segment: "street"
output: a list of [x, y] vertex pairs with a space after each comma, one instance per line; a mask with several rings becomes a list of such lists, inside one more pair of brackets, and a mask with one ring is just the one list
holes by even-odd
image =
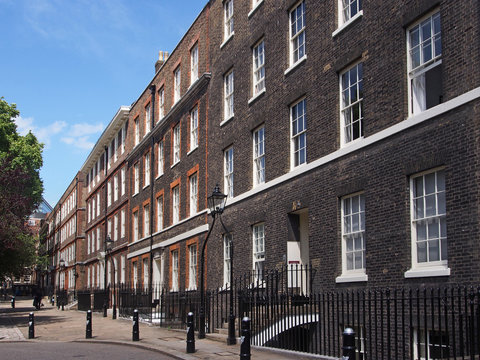
[[117, 359], [132, 359], [139, 360], [164, 359], [176, 359], [176, 357], [171, 357], [157, 352], [135, 347], [113, 344], [82, 342], [20, 342], [15, 342], [11, 343], [3, 343], [1, 347], [2, 359], [31, 360], [31, 359], [48, 360], [79, 359], [99, 360], [103, 360], [107, 357]]

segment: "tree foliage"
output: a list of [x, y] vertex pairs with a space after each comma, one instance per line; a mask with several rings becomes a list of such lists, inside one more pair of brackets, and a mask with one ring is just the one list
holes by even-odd
[[26, 225], [28, 217], [38, 206], [42, 200], [43, 186], [39, 173], [42, 163], [42, 152], [43, 146], [31, 132], [24, 136], [19, 135], [14, 121], [19, 114], [15, 104], [9, 104], [1, 97], [0, 102], [0, 278], [9, 275], [19, 275], [25, 267], [32, 265], [35, 260], [35, 240]]

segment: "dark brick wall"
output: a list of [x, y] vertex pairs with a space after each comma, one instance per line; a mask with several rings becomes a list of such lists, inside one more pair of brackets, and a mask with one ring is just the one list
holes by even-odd
[[[307, 100], [307, 155], [308, 163], [340, 149], [339, 75], [353, 63], [362, 60], [364, 72], [364, 133], [367, 138], [408, 118], [406, 43], [406, 29], [438, 5], [442, 18], [443, 72], [444, 102], [480, 86], [480, 74], [472, 69], [479, 67], [479, 6], [473, 1], [458, 2], [438, 1], [364, 1], [363, 16], [332, 38], [332, 33], [338, 28], [336, 1], [319, 2], [306, 0], [306, 46], [307, 60], [285, 75], [288, 66], [288, 11], [297, 1], [266, 1], [248, 18], [249, 2], [234, 1], [234, 36], [223, 46], [223, 4], [219, 0], [211, 2], [211, 34], [212, 78], [210, 83], [209, 112], [212, 123], [209, 134], [209, 189], [217, 183], [223, 184], [223, 150], [234, 145], [234, 194], [238, 196], [252, 189], [252, 131], [261, 124], [265, 125], [266, 182], [290, 172], [289, 106], [304, 95]], [[266, 266], [272, 268], [282, 262], [287, 246], [288, 218], [293, 202], [300, 201], [303, 208], [308, 208], [310, 258], [317, 268], [316, 285], [324, 287], [351, 286], [356, 284], [336, 285], [335, 278], [341, 274], [341, 239], [340, 212], [341, 196], [364, 190], [366, 201], [366, 237], [368, 286], [407, 285], [415, 283], [474, 282], [480, 274], [475, 259], [479, 253], [478, 190], [478, 101], [476, 101], [345, 156], [300, 176], [227, 207], [222, 219], [234, 235], [235, 251], [234, 269], [236, 276], [252, 268], [252, 224], [265, 222]], [[449, 277], [405, 279], [404, 274], [411, 266], [411, 248], [409, 176], [438, 166], [445, 166], [447, 183], [447, 224]], [[252, 47], [262, 37], [265, 42], [266, 93], [251, 103]], [[208, 264], [208, 282], [213, 287], [221, 284], [223, 277], [221, 226], [217, 224], [209, 241]], [[235, 71], [234, 100], [234, 118], [222, 126], [223, 114], [223, 75], [231, 69]]]

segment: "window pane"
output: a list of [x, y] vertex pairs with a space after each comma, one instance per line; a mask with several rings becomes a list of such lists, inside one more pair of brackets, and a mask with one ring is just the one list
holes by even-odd
[[440, 260], [439, 253], [439, 244], [438, 240], [430, 240], [432, 241], [428, 241], [429, 253], [429, 261], [436, 261]]
[[417, 262], [421, 263], [427, 261], [426, 246], [426, 242], [422, 241], [423, 242], [417, 242]]

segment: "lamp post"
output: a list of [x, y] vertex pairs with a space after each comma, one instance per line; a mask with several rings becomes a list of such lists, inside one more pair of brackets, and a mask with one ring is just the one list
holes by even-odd
[[205, 338], [205, 305], [204, 282], [204, 274], [205, 252], [206, 245], [212, 230], [214, 227], [216, 216], [222, 214], [225, 206], [227, 195], [220, 192], [219, 185], [217, 184], [214, 189], [212, 195], [207, 198], [208, 206], [210, 210], [210, 214], [213, 219], [211, 227], [210, 227], [203, 244], [201, 254], [201, 267], [200, 290], [200, 304], [199, 327], [198, 338], [201, 339]]
[[112, 241], [110, 237], [107, 233], [107, 235], [104, 242], [104, 253], [105, 251], [104, 260], [104, 287], [105, 295], [104, 293], [103, 317], [107, 317], [107, 312], [108, 304], [107, 306], [108, 301], [107, 282], [107, 254], [112, 250], [108, 248], [108, 245], [113, 243], [113, 239]]
[[[65, 281], [64, 277], [65, 261], [64, 259], [60, 259], [59, 262], [59, 267], [61, 271], [60, 274], [60, 281], [61, 289], [59, 288], [60, 293], [61, 294], [57, 294], [57, 307], [58, 309], [60, 305], [62, 306], [62, 310], [64, 310], [65, 302], [66, 298], [65, 300], [64, 291]], [[59, 301], [59, 295], [60, 295], [61, 303], [61, 305]], [[62, 279], [63, 276], [63, 281]]]
[[233, 257], [234, 251], [232, 237], [229, 241], [230, 259], [230, 312], [229, 319], [228, 332], [227, 345], [236, 345], [235, 328], [235, 316], [233, 310], [233, 299], [234, 301], [233, 292]]

